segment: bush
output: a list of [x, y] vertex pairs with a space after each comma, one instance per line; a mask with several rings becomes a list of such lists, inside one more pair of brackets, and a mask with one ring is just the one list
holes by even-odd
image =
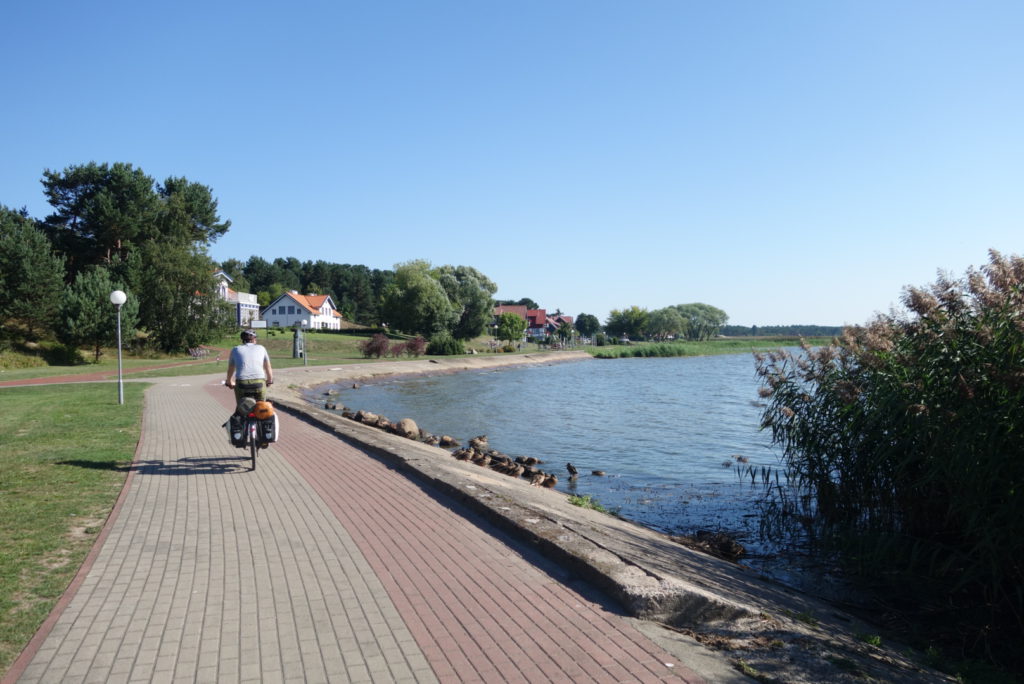
[[449, 332], [439, 332], [432, 337], [426, 351], [430, 355], [442, 356], [451, 355], [458, 355], [466, 353], [462, 341], [455, 339]]
[[997, 655], [1021, 668], [1019, 644], [1024, 642], [1024, 447], [1020, 436], [1024, 430], [1024, 259], [991, 253], [989, 264], [956, 282], [942, 277], [928, 289], [908, 288], [902, 298], [909, 313], [879, 316], [866, 326], [845, 329], [840, 343], [805, 351], [799, 358], [782, 351], [758, 357], [757, 369], [767, 403], [761, 419], [782, 449], [793, 492], [776, 491], [776, 508], [812, 519], [819, 539], [840, 553], [854, 571], [886, 586], [892, 604], [943, 618], [931, 635], [962, 655]]
[[43, 351], [44, 360], [50, 365], [57, 366], [75, 366], [85, 363], [79, 349], [72, 345], [56, 344]]
[[388, 352], [390, 342], [385, 335], [377, 333], [370, 338], [358, 344], [358, 348], [365, 358], [379, 358]]
[[427, 348], [427, 341], [421, 336], [417, 336], [406, 342], [405, 349], [405, 353], [409, 356], [417, 358], [425, 353]]
[[607, 336], [602, 332], [598, 332], [595, 336], [594, 341], [596, 346], [605, 346], [607, 343]]
[[36, 355], [25, 354], [13, 351], [7, 350], [5, 351], [0, 351], [0, 369], [6, 370], [37, 367], [41, 367], [47, 365], [44, 359]]
[[394, 358], [398, 358], [402, 356], [407, 350], [407, 342], [395, 342], [390, 344], [387, 350], [387, 354], [390, 354]]

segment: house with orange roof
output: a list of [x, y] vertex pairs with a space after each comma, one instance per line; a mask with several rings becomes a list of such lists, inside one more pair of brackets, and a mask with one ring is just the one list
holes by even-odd
[[330, 295], [303, 294], [293, 290], [281, 295], [262, 311], [262, 318], [270, 327], [302, 327], [313, 330], [340, 330], [342, 317], [337, 310]]

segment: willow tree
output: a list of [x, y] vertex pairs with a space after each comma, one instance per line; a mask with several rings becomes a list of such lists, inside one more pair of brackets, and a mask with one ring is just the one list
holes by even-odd
[[396, 265], [394, 281], [384, 293], [382, 312], [389, 327], [410, 334], [422, 334], [428, 338], [441, 331], [450, 332], [458, 318], [458, 313], [440, 282], [432, 276], [430, 263], [421, 259]]

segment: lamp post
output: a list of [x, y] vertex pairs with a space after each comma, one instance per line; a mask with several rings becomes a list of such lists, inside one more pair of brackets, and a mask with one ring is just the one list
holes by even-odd
[[117, 313], [117, 344], [118, 366], [118, 404], [124, 404], [121, 339], [121, 307], [126, 302], [127, 296], [122, 290], [115, 290], [110, 295], [110, 302], [116, 307]]
[[307, 320], [302, 320], [301, 324], [303, 331], [303, 356], [304, 366], [308, 366], [308, 339], [305, 334], [305, 331], [309, 323]]

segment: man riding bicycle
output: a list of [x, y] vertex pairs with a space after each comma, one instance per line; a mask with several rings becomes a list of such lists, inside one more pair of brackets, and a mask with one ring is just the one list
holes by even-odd
[[241, 333], [242, 344], [234, 347], [229, 356], [225, 386], [234, 389], [237, 404], [246, 396], [255, 396], [260, 401], [266, 400], [267, 386], [273, 384], [273, 372], [269, 356], [265, 347], [256, 343], [257, 335], [253, 330], [246, 330]]

